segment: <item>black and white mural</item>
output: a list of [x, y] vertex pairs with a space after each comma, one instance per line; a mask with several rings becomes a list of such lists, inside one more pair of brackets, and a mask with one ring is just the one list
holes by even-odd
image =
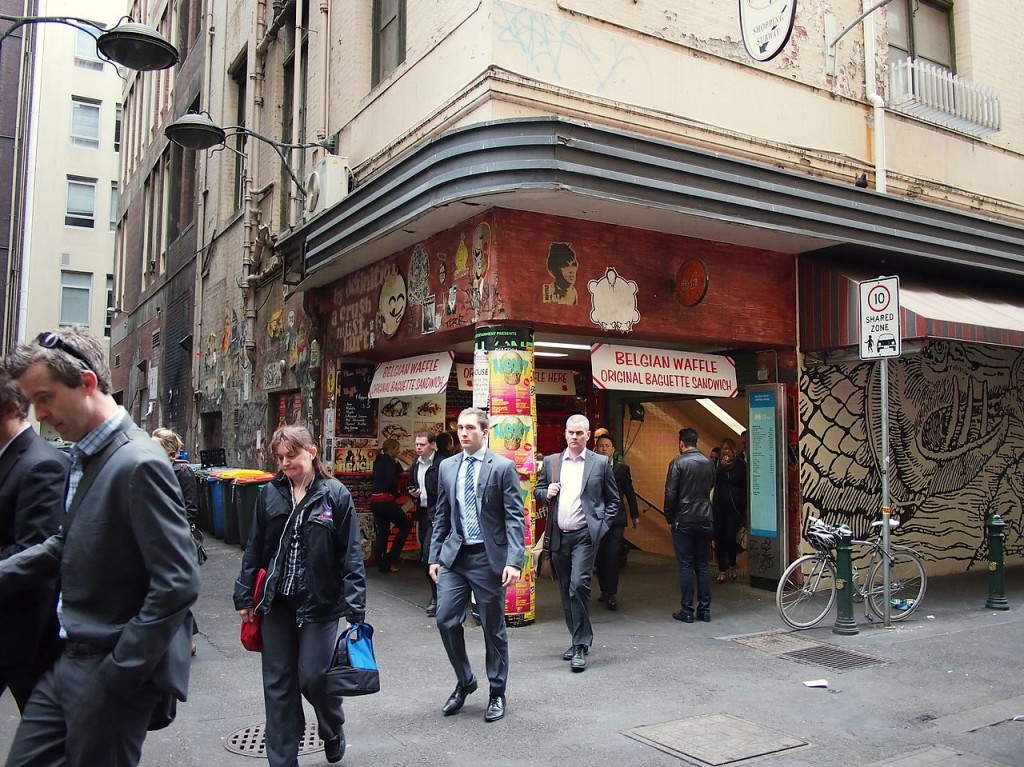
[[[1024, 555], [1022, 532], [1024, 498], [1024, 351], [949, 341], [929, 340], [922, 353], [889, 362], [890, 491], [894, 513], [902, 522], [894, 536], [915, 547], [926, 558], [930, 574], [958, 572], [985, 565], [988, 559], [984, 522], [989, 513], [998, 513], [1006, 524], [1004, 548], [1008, 564]], [[801, 377], [801, 481], [803, 516], [818, 516], [830, 523], [847, 522], [859, 538], [869, 535], [871, 521], [879, 519], [881, 503], [879, 371], [875, 362], [808, 366]]]

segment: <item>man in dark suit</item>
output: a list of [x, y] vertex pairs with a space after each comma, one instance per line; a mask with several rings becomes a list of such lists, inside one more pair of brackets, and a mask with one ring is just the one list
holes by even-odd
[[572, 644], [562, 657], [570, 662], [572, 672], [583, 672], [587, 666], [587, 655], [593, 640], [593, 631], [590, 619], [591, 575], [600, 541], [618, 512], [620, 500], [611, 465], [606, 458], [585, 449], [591, 434], [589, 420], [580, 414], [567, 418], [565, 433], [568, 448], [564, 452], [545, 457], [535, 491], [538, 503], [550, 505], [545, 535], [551, 535], [551, 556], [559, 584], [565, 621], [572, 638]]
[[[36, 434], [27, 420], [29, 404], [17, 383], [0, 368], [0, 561], [43, 541], [57, 533], [63, 513], [64, 492], [68, 468], [68, 458]], [[55, 606], [57, 584], [55, 574], [22, 594], [0, 600], [0, 691], [9, 688], [20, 710], [24, 711], [29, 695], [40, 675], [59, 653]]]
[[191, 620], [186, 619], [198, 593], [198, 567], [179, 486], [166, 456], [112, 398], [109, 366], [99, 339], [83, 328], [71, 327], [40, 335], [33, 343], [19, 346], [5, 364], [32, 404], [38, 419], [51, 425], [65, 439], [73, 441], [67, 507], [60, 534], [0, 562], [0, 595], [6, 596], [60, 570], [61, 588], [58, 615], [66, 641], [64, 653], [39, 681], [31, 695], [9, 753], [7, 767], [60, 763], [80, 767], [137, 765], [152, 714], [172, 695], [180, 701], [186, 698], [190, 662]]
[[471, 592], [475, 594], [486, 647], [486, 665], [490, 691], [484, 718], [488, 723], [503, 718], [506, 708], [505, 694], [509, 661], [505, 614], [505, 590], [520, 580], [524, 559], [524, 508], [519, 477], [514, 463], [484, 448], [489, 422], [486, 412], [470, 407], [460, 413], [457, 430], [463, 453], [442, 462], [439, 468], [437, 503], [430, 549], [429, 572], [438, 584], [437, 623], [444, 647], [457, 676], [457, 686], [442, 708], [445, 717], [460, 712], [467, 696], [478, 688], [466, 651], [463, 622], [465, 608]]
[[[410, 496], [417, 502], [417, 531], [421, 559], [424, 565], [428, 565], [430, 540], [433, 527], [433, 515], [436, 507], [438, 480], [438, 466], [445, 457], [436, 448], [436, 437], [431, 431], [423, 431], [416, 435], [414, 446], [418, 457], [409, 470]], [[437, 605], [437, 584], [428, 572], [427, 577], [431, 590], [431, 597], [425, 609], [427, 617], [436, 617]]]

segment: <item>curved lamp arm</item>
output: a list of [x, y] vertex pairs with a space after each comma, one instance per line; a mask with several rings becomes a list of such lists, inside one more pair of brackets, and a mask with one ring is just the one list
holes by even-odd
[[297, 143], [287, 143], [277, 141], [250, 129], [240, 126], [229, 126], [225, 128], [225, 137], [232, 135], [241, 135], [250, 136], [270, 145], [278, 154], [285, 168], [294, 182], [302, 198], [306, 197], [305, 187], [296, 174], [283, 150], [288, 149], [324, 149], [332, 153], [335, 146], [334, 136], [317, 142]]

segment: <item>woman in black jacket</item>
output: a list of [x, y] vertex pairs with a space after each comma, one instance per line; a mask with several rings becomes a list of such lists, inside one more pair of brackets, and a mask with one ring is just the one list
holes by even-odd
[[[375, 534], [374, 548], [379, 572], [383, 574], [398, 571], [397, 564], [412, 528], [412, 523], [399, 505], [396, 500], [402, 493], [399, 487], [399, 479], [404, 469], [397, 459], [400, 447], [399, 441], [387, 438], [383, 443], [373, 465], [372, 476], [371, 512], [375, 523]], [[389, 551], [388, 540], [392, 524], [397, 530]]]
[[723, 444], [717, 470], [712, 506], [713, 510], [713, 533], [718, 571], [717, 582], [722, 583], [727, 579], [736, 580], [736, 566], [739, 549], [737, 542], [737, 535], [746, 518], [747, 500], [747, 473], [745, 463], [737, 459], [734, 447], [729, 444]]
[[[317, 455], [317, 447], [308, 429], [290, 425], [275, 431], [270, 446], [281, 472], [260, 491], [241, 571], [234, 589], [234, 604], [244, 623], [253, 620], [256, 610], [261, 614], [262, 660], [266, 721], [266, 754], [271, 767], [294, 767], [305, 726], [300, 692], [315, 710], [328, 762], [340, 762], [345, 750], [343, 698], [328, 694], [324, 688], [325, 674], [331, 664], [340, 617], [355, 625], [365, 619], [365, 575], [357, 516], [348, 489], [330, 475]], [[266, 569], [263, 593], [257, 603], [252, 592], [258, 570]]]

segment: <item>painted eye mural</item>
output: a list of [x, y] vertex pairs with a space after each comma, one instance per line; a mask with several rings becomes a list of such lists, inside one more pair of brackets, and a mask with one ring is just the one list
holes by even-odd
[[407, 302], [406, 284], [403, 276], [399, 273], [394, 273], [386, 278], [381, 289], [378, 307], [378, 320], [381, 331], [386, 337], [390, 338], [397, 332], [405, 313]]

